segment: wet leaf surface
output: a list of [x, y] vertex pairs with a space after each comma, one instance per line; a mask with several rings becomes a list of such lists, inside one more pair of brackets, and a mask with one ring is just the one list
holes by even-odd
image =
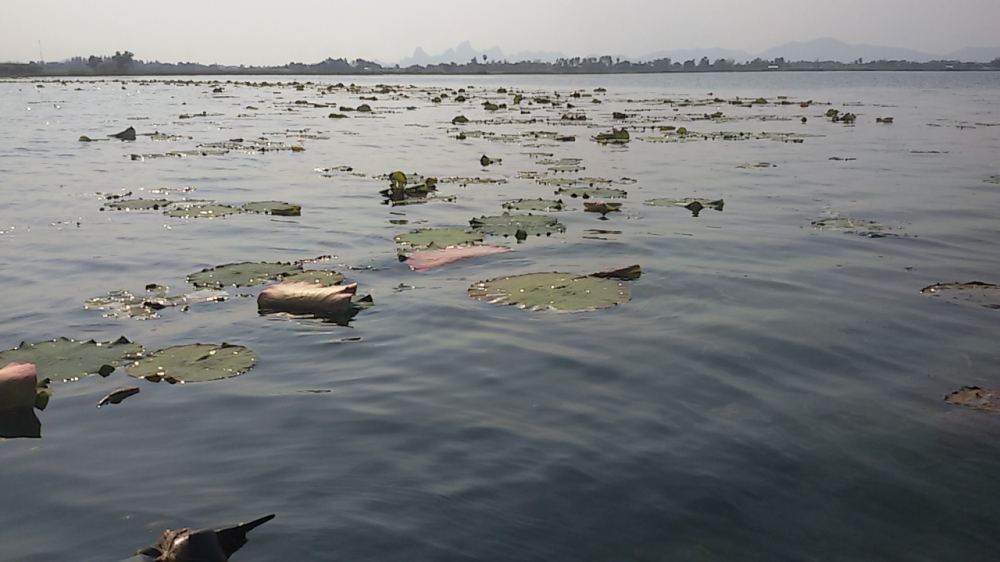
[[256, 365], [256, 354], [248, 348], [242, 346], [227, 344], [203, 344], [199, 343], [169, 347], [153, 352], [138, 360], [127, 365], [128, 375], [153, 382], [186, 383], [213, 381], [242, 375]]
[[517, 214], [502, 213], [502, 215], [490, 216], [484, 216], [470, 220], [471, 227], [477, 231], [487, 235], [500, 236], [514, 236], [520, 239], [530, 236], [550, 235], [554, 233], [560, 233], [565, 231], [565, 227], [557, 219], [545, 215]]
[[566, 312], [579, 312], [597, 310], [627, 303], [631, 298], [629, 288], [624, 282], [612, 279], [553, 272], [555, 273], [536, 273], [492, 279], [475, 283], [468, 290], [470, 297], [496, 304], [511, 305], [530, 310], [552, 310]]
[[192, 274], [187, 277], [187, 281], [195, 287], [221, 289], [232, 286], [237, 287], [253, 286], [276, 280], [282, 277], [302, 272], [301, 264], [294, 263], [272, 262], [239, 262], [208, 268]]
[[23, 343], [18, 347], [8, 351], [0, 352], [0, 365], [11, 362], [35, 364], [39, 377], [63, 382], [74, 381], [89, 375], [98, 374], [105, 376], [110, 374], [118, 367], [141, 355], [144, 348], [122, 337], [115, 341], [104, 342], [88, 341], [80, 341], [64, 338], [29, 344]]
[[452, 246], [465, 245], [483, 241], [482, 233], [459, 229], [449, 228], [431, 228], [429, 229], [421, 229], [396, 236], [394, 240], [402, 250], [428, 249], [435, 248], [440, 249]]

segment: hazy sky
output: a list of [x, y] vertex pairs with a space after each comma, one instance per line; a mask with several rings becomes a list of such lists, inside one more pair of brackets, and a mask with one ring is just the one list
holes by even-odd
[[760, 51], [784, 42], [830, 36], [852, 43], [870, 43], [943, 53], [967, 46], [993, 46], [999, 43], [1000, 0], [553, 0], [239, 0], [0, 0], [0, 60], [38, 60], [40, 40], [46, 60], [59, 60], [75, 55], [104, 54], [127, 49], [146, 60], [263, 64], [318, 61], [330, 56], [396, 62], [419, 46], [434, 54], [467, 39], [480, 49], [498, 45], [507, 53], [529, 50], [559, 51], [569, 55], [613, 54], [638, 55], [660, 50], [699, 47], [720, 47]]

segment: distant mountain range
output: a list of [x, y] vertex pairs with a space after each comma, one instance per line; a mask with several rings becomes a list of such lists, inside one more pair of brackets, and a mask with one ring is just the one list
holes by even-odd
[[[851, 44], [832, 38], [821, 38], [810, 41], [791, 42], [771, 48], [756, 54], [741, 50], [718, 48], [696, 48], [659, 51], [636, 57], [621, 55], [614, 56], [635, 61], [643, 61], [667, 58], [677, 61], [696, 60], [707, 57], [712, 61], [719, 59], [734, 59], [737, 63], [758, 58], [769, 60], [780, 57], [790, 61], [828, 61], [851, 62], [860, 58], [865, 61], [878, 60], [904, 60], [916, 62], [925, 62], [935, 60], [957, 60], [965, 62], [988, 62], [1000, 57], [1000, 47], [969, 47], [948, 53], [938, 54], [903, 48], [864, 44]], [[447, 63], [466, 63], [475, 58], [482, 60], [483, 54], [491, 61], [532, 61], [551, 62], [566, 56], [560, 52], [525, 51], [507, 54], [499, 46], [481, 50], [474, 48], [468, 40], [435, 56], [427, 53], [418, 46], [412, 55], [398, 62], [401, 67]]]

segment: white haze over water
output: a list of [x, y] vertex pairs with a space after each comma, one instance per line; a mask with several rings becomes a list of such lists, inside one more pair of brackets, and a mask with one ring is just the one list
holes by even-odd
[[256, 0], [93, 0], [0, 0], [0, 61], [59, 60], [78, 55], [105, 54], [126, 49], [147, 60], [235, 64], [282, 64], [292, 61], [311, 63], [330, 57], [363, 58], [392, 63], [409, 57], [417, 46], [436, 54], [467, 40], [480, 49], [499, 45], [505, 52], [559, 52], [571, 56], [606, 54], [637, 57], [668, 50], [717, 47], [757, 53], [786, 42], [832, 37], [848, 42], [895, 46], [944, 55], [964, 47], [997, 46], [996, 22], [1000, 20], [1000, 0], [841, 0], [836, 2], [812, 0], [719, 0], [708, 2], [634, 0], [510, 0], [496, 1], [468, 0], [362, 0], [344, 1], [302, 0], [283, 2]]

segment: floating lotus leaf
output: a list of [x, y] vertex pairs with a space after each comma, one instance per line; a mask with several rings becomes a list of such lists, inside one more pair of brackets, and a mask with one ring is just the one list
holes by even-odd
[[498, 278], [473, 284], [468, 291], [470, 297], [496, 304], [512, 305], [529, 310], [553, 310], [567, 312], [579, 312], [608, 308], [630, 301], [630, 290], [624, 282], [612, 279], [553, 272], [555, 273], [534, 273], [523, 275]]
[[896, 234], [892, 233], [893, 227], [882, 224], [875, 221], [842, 217], [831, 217], [812, 221], [812, 224], [815, 228], [823, 230], [839, 230], [851, 234], [872, 238], [878, 238], [890, 236], [896, 236]]
[[169, 347], [152, 353], [128, 365], [127, 370], [129, 375], [155, 382], [162, 380], [172, 383], [204, 382], [223, 379], [242, 375], [255, 366], [256, 356], [252, 350], [243, 346], [223, 344], [194, 344]]
[[945, 401], [950, 404], [961, 406], [968, 408], [992, 412], [1000, 412], [1000, 391], [989, 389], [985, 389], [975, 386], [966, 386], [945, 396]]
[[301, 216], [301, 206], [299, 205], [278, 201], [257, 201], [243, 204], [241, 207], [244, 211], [255, 213], [283, 216]]
[[538, 198], [539, 199], [520, 199], [503, 203], [503, 209], [525, 211], [559, 211], [563, 210], [563, 202], [560, 200], [550, 200]]
[[645, 201], [644, 204], [650, 206], [659, 206], [682, 207], [687, 209], [692, 212], [693, 216], [697, 217], [703, 209], [708, 208], [721, 212], [724, 208], [724, 199], [713, 200], [711, 199], [687, 198], [678, 199], [666, 198], [659, 198]]
[[143, 199], [138, 199], [121, 200], [108, 204], [106, 208], [114, 210], [136, 211], [159, 210], [171, 204], [173, 201], [162, 199]]
[[175, 206], [164, 212], [165, 215], [176, 218], [216, 218], [244, 212], [239, 208], [221, 204], [198, 204], [181, 207]]
[[303, 271], [300, 264], [273, 262], [242, 262], [222, 265], [200, 271], [187, 276], [187, 281], [194, 286], [200, 288], [213, 288], [220, 289], [231, 286], [240, 287], [258, 285]]
[[623, 204], [618, 202], [595, 201], [597, 202], [584, 202], [584, 209], [586, 212], [599, 213], [603, 216], [611, 212], [619, 212]]
[[598, 198], [602, 199], [611, 198], [623, 198], [627, 197], [627, 192], [621, 189], [613, 188], [587, 187], [581, 187], [579, 188], [561, 188], [556, 191], [556, 195], [565, 195], [574, 198], [583, 198], [581, 199]]
[[560, 233], [565, 231], [565, 227], [555, 218], [543, 215], [512, 215], [506, 212], [501, 215], [493, 216], [487, 216], [471, 219], [470, 224], [474, 229], [487, 235], [504, 236], [514, 236], [520, 239], [525, 238], [529, 235], [550, 235], [554, 233]]
[[446, 228], [432, 228], [430, 229], [420, 229], [409, 233], [396, 236], [394, 240], [404, 250], [443, 248], [474, 243], [482, 241], [483, 237], [481, 233], [458, 229]]
[[146, 297], [138, 296], [126, 290], [116, 290], [110, 292], [105, 296], [91, 298], [86, 300], [84, 304], [84, 309], [94, 309], [104, 311], [104, 317], [111, 318], [127, 317], [142, 320], [156, 318], [157, 314], [156, 309], [146, 306]]
[[627, 130], [623, 128], [621, 129], [615, 129], [613, 128], [611, 133], [600, 133], [592, 138], [596, 141], [603, 144], [623, 144], [629, 142], [630, 136]]
[[992, 309], [1000, 309], [1000, 285], [974, 281], [965, 283], [939, 283], [921, 289], [921, 293], [934, 296], [948, 297], [956, 301], [965, 302]]
[[286, 282], [293, 282], [308, 283], [326, 287], [336, 285], [344, 280], [344, 275], [335, 271], [325, 270], [306, 270], [281, 276], [281, 281]]
[[34, 364], [40, 377], [63, 381], [72, 381], [91, 374], [109, 375], [118, 367], [140, 356], [143, 351], [142, 346], [123, 337], [113, 342], [80, 341], [64, 338], [30, 344], [23, 343], [12, 350], [0, 352], [0, 366], [12, 362]]

